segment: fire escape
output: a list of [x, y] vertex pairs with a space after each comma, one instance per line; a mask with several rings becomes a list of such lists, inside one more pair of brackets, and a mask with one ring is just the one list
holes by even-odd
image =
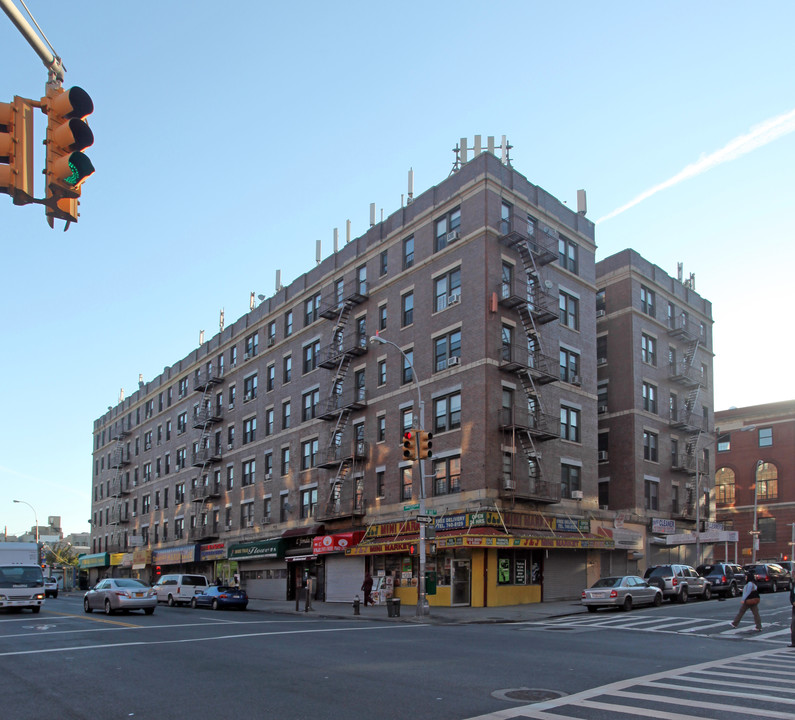
[[364, 516], [363, 471], [368, 453], [368, 444], [363, 438], [354, 436], [348, 425], [352, 412], [365, 408], [367, 403], [365, 386], [346, 381], [351, 363], [355, 357], [363, 355], [368, 349], [368, 339], [363, 317], [349, 328], [350, 317], [354, 307], [368, 299], [366, 283], [362, 281], [346, 285], [340, 280], [330, 290], [332, 300], [321, 308], [321, 316], [333, 322], [332, 341], [323, 351], [320, 366], [334, 373], [324, 407], [319, 412], [319, 417], [332, 427], [317, 466], [334, 473], [325, 502], [319, 506], [317, 516], [320, 521]]
[[679, 339], [685, 347], [681, 359], [672, 354], [669, 359], [669, 379], [686, 393], [684, 403], [671, 403], [669, 424], [671, 428], [681, 431], [686, 437], [683, 451], [672, 455], [672, 470], [686, 474], [690, 478], [685, 485], [686, 491], [678, 515], [691, 518], [695, 516], [695, 503], [699, 500], [696, 494], [699, 476], [703, 475], [707, 470], [699, 453], [703, 448], [700, 442], [708, 432], [708, 420], [701, 409], [699, 402], [702, 388], [706, 381], [701, 367], [697, 362], [698, 351], [702, 340], [701, 334], [689, 320], [685, 312], [670, 320], [668, 332], [669, 337]]
[[111, 456], [111, 468], [115, 471], [110, 488], [110, 496], [116, 500], [111, 510], [109, 524], [114, 526], [109, 538], [107, 547], [109, 552], [120, 552], [126, 550], [126, 532], [123, 532], [121, 526], [129, 523], [128, 501], [123, 499], [131, 492], [129, 477], [126, 470], [130, 463], [130, 451], [127, 445], [127, 439], [131, 433], [129, 428], [125, 428], [123, 419], [118, 421], [118, 427], [115, 437], [116, 444]]
[[506, 269], [497, 293], [499, 305], [518, 311], [524, 331], [514, 338], [515, 329], [503, 326], [499, 352], [500, 369], [517, 377], [523, 391], [523, 399], [500, 409], [499, 425], [515, 450], [518, 444], [527, 462], [519, 464], [514, 451], [512, 469], [503, 468], [501, 491], [504, 497], [550, 503], [560, 502], [560, 481], [546, 479], [542, 474], [540, 443], [559, 438], [558, 420], [544, 411], [540, 390], [545, 385], [558, 380], [558, 363], [543, 352], [540, 327], [558, 318], [557, 304], [549, 294], [539, 270], [557, 258], [556, 241], [549, 230], [539, 233], [535, 225], [528, 221], [525, 227], [518, 229], [518, 221], [503, 220], [500, 229], [502, 243], [520, 254], [524, 272], [506, 275]]
[[192, 456], [192, 466], [200, 469], [198, 482], [192, 492], [192, 501], [198, 504], [195, 525], [188, 530], [189, 540], [202, 541], [217, 539], [219, 531], [217, 520], [208, 521], [205, 503], [209, 500], [221, 496], [221, 479], [210, 478], [211, 467], [222, 460], [222, 448], [218, 428], [223, 418], [223, 405], [222, 398], [213, 398], [213, 392], [223, 381], [223, 369], [208, 361], [204, 375], [200, 368], [196, 371], [193, 384], [194, 392], [201, 392], [201, 398], [193, 413], [192, 427], [201, 431], [197, 447]]

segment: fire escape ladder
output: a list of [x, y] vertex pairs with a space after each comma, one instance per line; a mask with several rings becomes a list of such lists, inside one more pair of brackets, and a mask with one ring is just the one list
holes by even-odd
[[335, 476], [330, 485], [329, 494], [326, 505], [326, 517], [332, 517], [339, 516], [342, 509], [342, 490], [345, 480], [350, 473], [352, 468], [352, 462], [347, 458], [341, 460]]

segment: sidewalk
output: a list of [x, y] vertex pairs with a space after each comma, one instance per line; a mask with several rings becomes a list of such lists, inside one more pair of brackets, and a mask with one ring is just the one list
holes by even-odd
[[431, 606], [427, 616], [419, 618], [416, 614], [416, 605], [400, 606], [400, 617], [388, 617], [387, 605], [360, 606], [358, 615], [354, 614], [353, 603], [337, 603], [313, 602], [312, 609], [306, 612], [302, 601], [297, 612], [295, 601], [278, 601], [250, 599], [248, 609], [256, 612], [301, 615], [323, 618], [370, 621], [409, 622], [422, 622], [433, 624], [512, 623], [539, 620], [583, 613], [587, 609], [577, 600], [572, 600], [511, 606], [479, 608], [473, 607], [441, 607]]

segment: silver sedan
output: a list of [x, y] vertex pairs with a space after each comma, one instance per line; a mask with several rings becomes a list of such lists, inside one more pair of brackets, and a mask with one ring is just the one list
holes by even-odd
[[628, 611], [635, 605], [661, 605], [663, 597], [662, 591], [657, 586], [651, 586], [640, 577], [631, 575], [602, 578], [589, 588], [582, 591], [581, 598], [581, 603], [587, 607], [589, 612], [595, 612], [600, 607], [616, 607]]
[[100, 581], [95, 587], [86, 592], [83, 603], [85, 612], [90, 613], [94, 610], [103, 610], [108, 616], [118, 611], [143, 610], [148, 615], [153, 614], [157, 603], [157, 598], [154, 590], [138, 580], [126, 578], [109, 578]]

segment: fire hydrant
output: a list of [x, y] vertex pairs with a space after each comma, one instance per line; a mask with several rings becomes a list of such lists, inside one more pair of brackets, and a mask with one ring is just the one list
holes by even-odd
[[360, 615], [360, 599], [358, 595], [354, 597], [353, 605], [354, 615]]

